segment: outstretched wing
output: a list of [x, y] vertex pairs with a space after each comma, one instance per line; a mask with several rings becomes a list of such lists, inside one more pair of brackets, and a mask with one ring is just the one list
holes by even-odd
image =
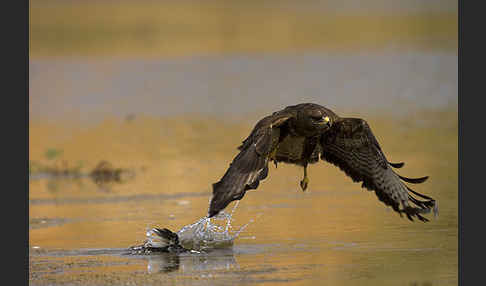
[[233, 160], [228, 169], [220, 181], [213, 184], [213, 196], [210, 203], [209, 212], [209, 217], [216, 215], [232, 201], [242, 199], [247, 190], [256, 189], [260, 181], [266, 178], [268, 174], [268, 164], [269, 156], [279, 143], [280, 133], [280, 128], [288, 119], [292, 117], [291, 113], [284, 110], [273, 114], [264, 118], [258, 122], [250, 134], [238, 148], [240, 152]]
[[[322, 151], [321, 158], [337, 166], [356, 182], [362, 182], [362, 187], [375, 191], [378, 199], [400, 214], [405, 213], [408, 218], [413, 221], [413, 215], [423, 221], [429, 221], [420, 214], [429, 213], [432, 208], [437, 215], [437, 205], [434, 199], [416, 192], [412, 190], [401, 181], [417, 184], [423, 182], [429, 177], [415, 178], [409, 178], [403, 177], [394, 172], [391, 167], [399, 168], [403, 166], [403, 163], [392, 163], [388, 162], [371, 130], [366, 121], [356, 118], [342, 118], [334, 122], [330, 130], [325, 133], [321, 138]], [[426, 200], [422, 201], [415, 198], [410, 194], [414, 194]]]

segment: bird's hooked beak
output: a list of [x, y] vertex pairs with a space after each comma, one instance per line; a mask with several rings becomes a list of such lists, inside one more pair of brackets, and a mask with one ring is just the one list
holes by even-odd
[[331, 126], [330, 119], [328, 116], [324, 116], [322, 121], [320, 121], [320, 124], [324, 125], [325, 124], [329, 127]]
[[325, 118], [324, 116], [324, 120], [328, 125], [330, 121], [330, 119], [327, 115]]

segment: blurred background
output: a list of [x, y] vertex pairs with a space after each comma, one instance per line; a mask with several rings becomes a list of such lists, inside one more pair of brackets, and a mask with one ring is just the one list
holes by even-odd
[[[232, 281], [269, 284], [285, 281], [291, 284], [310, 285], [322, 280], [337, 285], [387, 285], [398, 280], [404, 285], [457, 285], [457, 148], [458, 30], [457, 1], [441, 0], [353, 0], [337, 1], [319, 0], [283, 1], [144, 0], [30, 0], [29, 95], [29, 202], [30, 284], [73, 283], [116, 284], [118, 280], [149, 284], [168, 280], [193, 285], [202, 284], [192, 279], [208, 272], [218, 274], [206, 281], [210, 285]], [[440, 218], [427, 224], [412, 223], [385, 209], [372, 193], [366, 192], [333, 166], [318, 163], [310, 168], [310, 190], [303, 194], [299, 189], [301, 168], [281, 164], [257, 190], [246, 195], [235, 213], [235, 225], [242, 225], [258, 217], [235, 242], [234, 260], [239, 269], [178, 269], [175, 276], [146, 276], [147, 262], [111, 256], [77, 256], [72, 253], [85, 248], [122, 248], [144, 241], [146, 227], [166, 227], [176, 230], [206, 215], [212, 184], [219, 180], [237, 152], [236, 148], [260, 118], [284, 107], [303, 102], [313, 102], [326, 106], [342, 116], [363, 118], [368, 121], [390, 161], [406, 161], [400, 174], [413, 177], [430, 175], [430, 180], [414, 189], [437, 199], [441, 210]], [[50, 255], [53, 250], [70, 251], [68, 256]]]

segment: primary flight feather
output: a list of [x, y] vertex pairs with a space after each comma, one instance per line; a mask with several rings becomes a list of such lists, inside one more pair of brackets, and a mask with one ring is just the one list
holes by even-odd
[[[357, 118], [341, 118], [330, 110], [317, 104], [305, 103], [288, 107], [263, 118], [255, 126], [250, 134], [238, 148], [240, 152], [234, 159], [220, 181], [213, 184], [213, 196], [210, 203], [209, 212], [209, 217], [215, 216], [232, 201], [242, 199], [247, 190], [256, 189], [260, 181], [266, 178], [268, 174], [268, 165], [271, 160], [276, 164], [280, 162], [299, 165], [304, 167], [304, 178], [299, 184], [304, 191], [308, 185], [307, 168], [308, 164], [317, 163], [320, 159], [335, 165], [355, 182], [362, 182], [362, 187], [374, 191], [379, 200], [400, 214], [405, 214], [411, 221], [415, 217], [424, 222], [429, 220], [422, 215], [432, 211], [437, 214], [437, 204], [435, 200], [429, 197], [411, 190], [404, 182], [415, 184], [424, 182], [428, 177], [414, 178], [408, 178], [398, 175], [392, 168], [401, 168], [405, 163], [392, 163], [387, 160], [379, 144], [365, 120]], [[413, 194], [426, 200], [420, 200], [412, 196]]]

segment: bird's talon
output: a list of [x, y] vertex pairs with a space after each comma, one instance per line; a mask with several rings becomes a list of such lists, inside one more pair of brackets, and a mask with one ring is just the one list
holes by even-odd
[[307, 178], [305, 179], [301, 181], [300, 180], [300, 185], [302, 189], [302, 190], [304, 193], [307, 188], [309, 181]]

